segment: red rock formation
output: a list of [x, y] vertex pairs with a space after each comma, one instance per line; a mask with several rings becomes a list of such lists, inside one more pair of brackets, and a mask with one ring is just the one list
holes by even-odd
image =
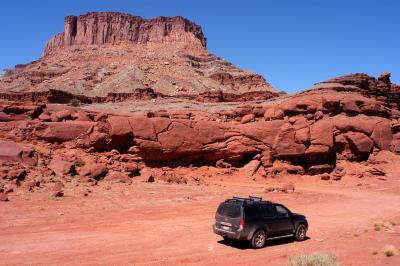
[[163, 17], [158, 17], [153, 19], [147, 20], [140, 17], [122, 13], [104, 12], [95, 12], [77, 16], [66, 16], [64, 24], [64, 32], [58, 34], [49, 40], [45, 47], [44, 56], [56, 49], [74, 45], [100, 45], [108, 43], [128, 42], [144, 44], [150, 42], [185, 42], [191, 45], [200, 45], [206, 48], [206, 39], [202, 31], [201, 27], [182, 17], [175, 17], [171, 18]]
[[203, 101], [229, 101], [264, 100], [281, 95], [263, 77], [250, 71], [242, 70], [216, 56], [209, 53], [206, 48], [206, 39], [203, 34], [201, 27], [182, 17], [159, 17], [149, 20], [127, 14], [100, 12], [77, 16], [69, 16], [65, 18], [64, 32], [58, 34], [47, 42], [42, 58], [27, 64], [19, 65], [12, 69], [8, 69], [0, 79], [0, 99], [64, 102], [74, 97], [84, 102], [95, 102], [151, 99], [159, 96], [186, 97]]

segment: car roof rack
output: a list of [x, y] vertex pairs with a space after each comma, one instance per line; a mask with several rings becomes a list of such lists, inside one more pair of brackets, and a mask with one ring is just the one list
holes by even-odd
[[233, 201], [250, 202], [260, 202], [262, 201], [262, 197], [254, 196], [250, 196], [247, 198], [235, 196], [233, 196], [232, 199], [228, 199], [227, 201]]

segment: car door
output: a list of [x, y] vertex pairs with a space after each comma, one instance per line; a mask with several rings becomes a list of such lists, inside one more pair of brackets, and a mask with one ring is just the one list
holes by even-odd
[[294, 230], [294, 226], [292, 220], [290, 212], [283, 206], [278, 204], [274, 206], [276, 211], [277, 217], [276, 216], [277, 226], [277, 235], [281, 236], [293, 234]]
[[267, 238], [279, 236], [280, 232], [280, 225], [279, 221], [277, 217], [277, 213], [275, 207], [271, 204], [263, 204], [261, 207], [262, 218], [265, 225], [267, 229]]

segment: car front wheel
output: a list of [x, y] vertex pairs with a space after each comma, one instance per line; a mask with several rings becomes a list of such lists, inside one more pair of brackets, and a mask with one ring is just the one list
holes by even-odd
[[257, 230], [254, 234], [251, 240], [251, 246], [254, 248], [261, 248], [265, 245], [266, 239], [266, 235], [264, 231], [262, 230]]
[[300, 224], [297, 228], [295, 234], [295, 239], [298, 241], [302, 241], [306, 239], [307, 228], [304, 224]]

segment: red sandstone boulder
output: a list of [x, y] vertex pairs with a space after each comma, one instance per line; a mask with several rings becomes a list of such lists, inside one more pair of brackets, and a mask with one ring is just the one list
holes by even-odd
[[100, 163], [91, 163], [82, 167], [82, 169], [80, 169], [80, 173], [82, 176], [86, 176], [96, 180], [99, 180], [105, 176], [108, 172], [108, 168], [104, 165]]
[[80, 110], [72, 114], [72, 118], [77, 121], [93, 121], [93, 119], [94, 119], [92, 115], [84, 111]]
[[67, 122], [60, 122], [44, 123], [37, 127], [35, 131], [36, 136], [49, 142], [56, 142], [60, 143], [73, 140], [77, 138], [82, 135], [86, 135], [89, 129], [95, 125], [95, 122], [77, 121], [69, 121]]
[[41, 113], [43, 114], [39, 115], [38, 119], [44, 122], [48, 122], [52, 121], [52, 119], [50, 115], [46, 113]]
[[49, 168], [55, 172], [57, 174], [62, 175], [66, 175], [75, 173], [75, 166], [73, 163], [69, 162], [62, 158], [57, 156], [53, 158], [48, 166], [48, 168]]
[[281, 128], [275, 140], [273, 147], [274, 155], [277, 157], [300, 156], [305, 154], [306, 148], [303, 144], [296, 143], [295, 138], [295, 134], [296, 132], [294, 127], [289, 124], [284, 124]]
[[235, 116], [243, 117], [244, 116], [248, 114], [251, 114], [253, 110], [253, 106], [249, 104], [241, 106], [240, 106], [236, 108], [235, 108], [234, 112]]
[[[150, 140], [155, 141], [157, 138], [155, 129], [152, 122], [152, 119], [144, 116], [138, 115], [134, 115], [136, 116], [130, 116], [128, 119], [133, 132], [133, 135], [135, 139], [137, 138], [145, 140]], [[168, 120], [168, 124], [169, 123], [169, 119], [164, 119], [164, 121]]]
[[37, 162], [37, 157], [34, 151], [28, 148], [24, 148], [16, 143], [12, 141], [1, 141], [0, 139], [0, 161], [9, 162], [22, 162], [31, 165], [35, 165]]
[[56, 122], [60, 122], [65, 120], [69, 120], [72, 119], [72, 112], [69, 110], [60, 110], [62, 111], [54, 112], [51, 115], [51, 121]]
[[331, 121], [327, 119], [323, 119], [318, 121], [312, 125], [310, 127], [310, 136], [311, 144], [316, 145], [321, 145], [329, 147], [329, 149], [333, 148], [334, 141], [333, 134], [333, 125]]
[[282, 109], [275, 107], [269, 107], [265, 112], [264, 116], [265, 120], [270, 121], [268, 120], [272, 120], [283, 119], [284, 117], [284, 111]]
[[133, 141], [133, 135], [131, 126], [127, 117], [112, 116], [107, 119], [107, 121], [109, 125], [109, 131], [110, 141], [108, 144], [108, 149], [116, 149], [120, 151], [126, 151], [132, 145]]
[[64, 184], [62, 182], [58, 181], [59, 182], [56, 182], [53, 188], [53, 197], [60, 197], [64, 196]]
[[21, 161], [22, 157], [23, 150], [22, 147], [14, 142], [10, 141], [0, 141], [0, 160], [5, 161]]
[[243, 115], [241, 122], [243, 124], [249, 123], [250, 122], [254, 122], [255, 118], [255, 115], [253, 114], [248, 114], [244, 116]]
[[345, 135], [347, 139], [349, 142], [351, 150], [355, 152], [352, 153], [359, 154], [363, 154], [367, 153], [369, 154], [372, 150], [373, 146], [373, 142], [369, 137], [362, 133], [356, 132], [350, 132]]
[[382, 121], [376, 124], [372, 133], [371, 137], [375, 143], [377, 147], [381, 149], [382, 150], [388, 150], [390, 149], [390, 145], [392, 141], [392, 133], [390, 123], [387, 119], [387, 121]]
[[257, 171], [261, 164], [259, 160], [254, 159], [252, 160], [244, 166], [243, 167], [242, 169], [244, 173], [247, 177], [250, 177], [254, 175]]
[[337, 129], [341, 132], [349, 132], [347, 131], [361, 132], [367, 135], [371, 135], [372, 132], [375, 126], [375, 124], [382, 120], [381, 118], [371, 117], [370, 117], [363, 115], [358, 115], [354, 117], [350, 117], [342, 115], [338, 115], [334, 117], [333, 116], [332, 121], [336, 129]]
[[109, 171], [109, 172], [104, 179], [105, 180], [114, 182], [119, 183], [130, 183], [132, 182], [130, 177], [127, 174], [116, 171]]

